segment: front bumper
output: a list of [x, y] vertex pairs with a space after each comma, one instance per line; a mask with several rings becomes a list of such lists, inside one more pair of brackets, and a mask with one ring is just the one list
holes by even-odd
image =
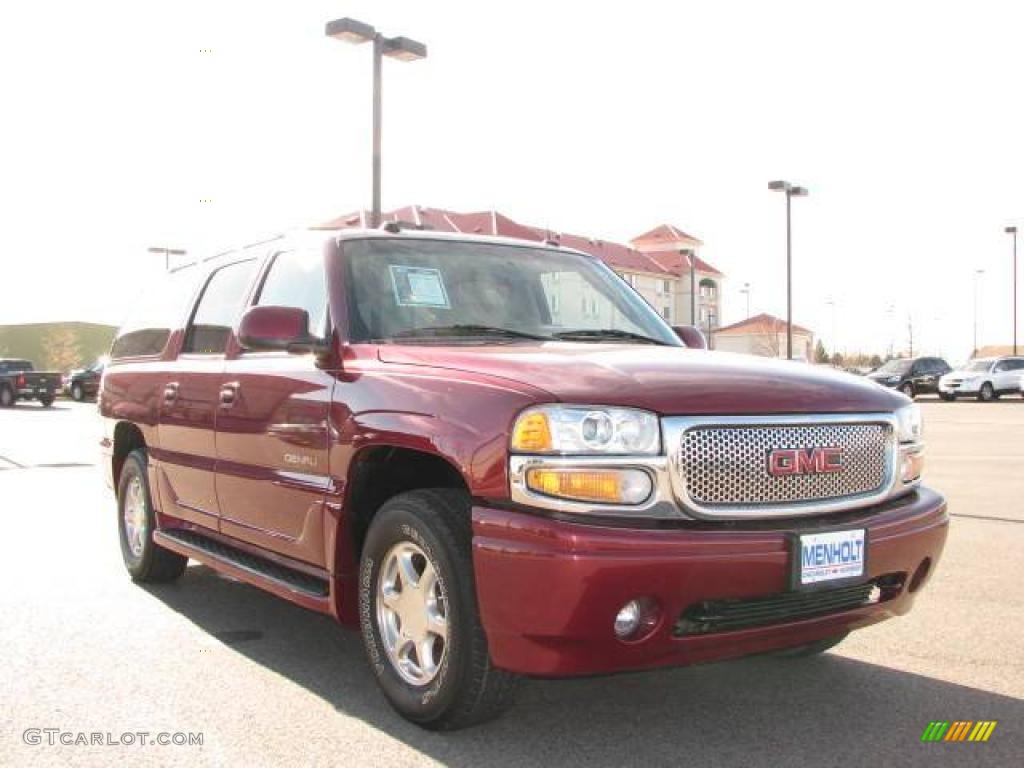
[[980, 390], [980, 383], [961, 381], [952, 382], [940, 380], [938, 389], [941, 394], [967, 394], [976, 395]]
[[[595, 674], [720, 660], [800, 645], [906, 613], [927, 576], [910, 590], [912, 577], [927, 559], [932, 573], [944, 546], [949, 521], [944, 498], [922, 487], [907, 496], [867, 510], [815, 519], [777, 521], [758, 528], [753, 524], [708, 523], [690, 528], [652, 529], [618, 528], [562, 521], [525, 513], [481, 507], [473, 507], [473, 553], [480, 612], [495, 665], [522, 674], [551, 677]], [[902, 586], [877, 603], [812, 618], [745, 629], [679, 637], [673, 632], [676, 621], [686, 608], [705, 601], [775, 595], [788, 591], [791, 565], [790, 536], [798, 532], [841, 530], [866, 527], [868, 540], [866, 580], [902, 573]], [[639, 597], [653, 598], [661, 608], [659, 622], [651, 634], [636, 642], [619, 641], [612, 631], [614, 616], [626, 601]]]

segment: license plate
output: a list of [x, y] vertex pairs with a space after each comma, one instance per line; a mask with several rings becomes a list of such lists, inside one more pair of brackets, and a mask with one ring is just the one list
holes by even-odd
[[794, 555], [797, 559], [795, 572], [797, 576], [797, 586], [808, 586], [822, 583], [855, 579], [864, 575], [866, 556], [866, 537], [864, 528], [851, 530], [799, 535]]

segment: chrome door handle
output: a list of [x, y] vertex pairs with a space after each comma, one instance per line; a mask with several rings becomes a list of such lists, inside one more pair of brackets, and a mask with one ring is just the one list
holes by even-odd
[[222, 386], [219, 396], [221, 407], [231, 407], [236, 401], [239, 389], [239, 385], [236, 381]]
[[163, 400], [166, 405], [170, 405], [177, 399], [179, 386], [178, 382], [171, 382], [166, 384], [163, 393]]

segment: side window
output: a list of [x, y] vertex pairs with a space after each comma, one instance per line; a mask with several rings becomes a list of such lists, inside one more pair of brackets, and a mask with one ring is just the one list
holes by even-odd
[[196, 285], [196, 272], [194, 268], [187, 268], [170, 275], [143, 293], [120, 328], [109, 355], [114, 359], [142, 356], [153, 356], [161, 354], [172, 331], [180, 327], [184, 321], [188, 303], [192, 298]]
[[224, 354], [233, 326], [241, 310], [241, 304], [257, 264], [253, 259], [224, 266], [214, 272], [208, 281], [196, 308], [186, 336], [183, 352], [203, 354]]
[[1010, 369], [1010, 362], [1003, 360], [996, 363], [992, 370], [993, 373], [999, 373], [1004, 372]]
[[293, 307], [306, 310], [309, 315], [309, 333], [319, 338], [324, 335], [327, 309], [327, 293], [323, 257], [318, 251], [290, 251], [278, 254], [274, 259], [264, 281], [257, 301], [258, 305]]

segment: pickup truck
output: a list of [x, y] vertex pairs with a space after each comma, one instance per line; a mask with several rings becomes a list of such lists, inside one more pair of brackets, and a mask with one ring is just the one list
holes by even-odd
[[6, 408], [14, 406], [18, 400], [38, 400], [43, 407], [51, 407], [61, 383], [61, 374], [57, 372], [37, 372], [30, 361], [21, 359], [0, 359], [0, 407]]
[[920, 483], [924, 457], [921, 412], [906, 396], [857, 377], [827, 369], [705, 350], [699, 331], [672, 328], [614, 272], [591, 255], [553, 245], [424, 231], [357, 230], [298, 234], [235, 249], [174, 273], [147, 296], [116, 337], [100, 388], [102, 466], [116, 497], [119, 542], [126, 570], [138, 583], [174, 580], [191, 559], [359, 630], [373, 674], [391, 705], [405, 718], [429, 729], [455, 729], [500, 713], [521, 677], [566, 677], [692, 664], [770, 652], [791, 657], [821, 653], [855, 630], [908, 612], [935, 570], [948, 532], [945, 498]]

